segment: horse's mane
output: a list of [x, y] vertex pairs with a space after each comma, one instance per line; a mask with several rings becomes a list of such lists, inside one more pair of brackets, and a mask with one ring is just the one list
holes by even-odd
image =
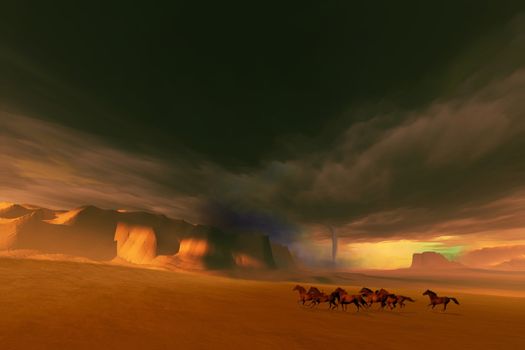
[[374, 292], [370, 289], [366, 287], [364, 287], [361, 289], [361, 293], [363, 290], [369, 293], [373, 293]]
[[430, 294], [431, 295], [437, 296], [437, 293], [436, 293], [431, 290], [427, 289], [426, 293]]

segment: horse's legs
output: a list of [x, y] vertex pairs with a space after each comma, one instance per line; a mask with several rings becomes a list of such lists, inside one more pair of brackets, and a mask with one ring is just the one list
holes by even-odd
[[432, 304], [432, 309], [435, 309], [433, 308], [437, 305], [436, 304]]
[[382, 301], [381, 304], [381, 309], [384, 310], [387, 305], [387, 302], [386, 301]]
[[443, 311], [445, 311], [447, 307], [447, 305], [449, 301], [450, 300], [448, 300], [444, 302], [444, 307]]

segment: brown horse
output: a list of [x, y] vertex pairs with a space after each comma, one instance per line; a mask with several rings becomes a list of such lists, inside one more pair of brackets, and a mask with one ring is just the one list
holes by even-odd
[[341, 288], [337, 288], [334, 292], [334, 293], [338, 293], [338, 298], [339, 304], [341, 304], [343, 311], [346, 311], [348, 303], [349, 304], [354, 304], [359, 312], [361, 306], [362, 307], [367, 306], [366, 302], [361, 295], [352, 295], [348, 294], [345, 290]]
[[384, 309], [386, 305], [391, 310], [393, 310], [396, 306], [398, 302], [398, 298], [397, 295], [393, 294], [389, 294], [385, 295], [381, 303], [381, 308]]
[[415, 302], [415, 300], [409, 297], [401, 295], [397, 295], [397, 304], [399, 304], [400, 308], [404, 308], [405, 306], [404, 302], [406, 301]]
[[385, 301], [386, 297], [390, 294], [387, 290], [383, 289], [374, 291], [368, 288], [364, 287], [359, 292], [363, 297], [365, 299], [368, 306], [372, 306], [374, 302], [375, 303], [380, 303], [382, 308], [385, 306]]
[[333, 292], [329, 295], [326, 294], [322, 292], [319, 292], [321, 293], [312, 296], [312, 303], [315, 305], [313, 306], [318, 305], [321, 303], [328, 303], [329, 305], [329, 309], [334, 309], [338, 307], [338, 293]]
[[297, 285], [291, 290], [296, 291], [298, 291], [299, 295], [299, 299], [298, 302], [302, 302], [302, 305], [306, 305], [304, 304], [308, 301], [312, 301], [312, 294], [307, 293], [306, 289], [303, 287], [299, 285]]
[[337, 309], [340, 303], [340, 294], [338, 290], [337, 289], [335, 290], [327, 296], [324, 301], [329, 303], [329, 308], [330, 310]]
[[339, 305], [340, 301], [340, 295], [338, 291], [336, 290], [330, 294], [330, 299], [329, 303], [330, 305], [330, 309], [337, 309]]
[[443, 312], [444, 311], [445, 311], [447, 307], [447, 304], [452, 300], [454, 303], [459, 305], [459, 303], [456, 298], [444, 296], [445, 297], [440, 297], [434, 292], [430, 290], [426, 290], [423, 294], [424, 295], [428, 295], [430, 300], [430, 304], [427, 306], [432, 306], [433, 310], [435, 306], [440, 304], [444, 304]]
[[311, 286], [313, 287], [310, 287], [307, 293], [313, 295], [317, 295], [322, 293], [318, 288]]
[[311, 300], [311, 307], [314, 307], [320, 304], [322, 298], [324, 301], [324, 295], [326, 295], [317, 288], [312, 286], [311, 286], [308, 291], [307, 294], [310, 296]]
[[406, 306], [404, 302], [406, 301], [415, 302], [415, 300], [411, 298], [406, 296], [393, 294], [388, 294], [385, 298], [381, 306], [383, 309], [386, 305], [387, 306], [391, 309], [390, 310], [394, 309], [398, 304], [400, 308], [404, 308]]

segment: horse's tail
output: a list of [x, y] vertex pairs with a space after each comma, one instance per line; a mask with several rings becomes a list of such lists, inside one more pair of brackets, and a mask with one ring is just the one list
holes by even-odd
[[450, 297], [448, 298], [454, 302], [454, 303], [459, 305], [459, 303], [456, 298]]
[[405, 297], [404, 300], [412, 302], [415, 302], [415, 300], [409, 297]]

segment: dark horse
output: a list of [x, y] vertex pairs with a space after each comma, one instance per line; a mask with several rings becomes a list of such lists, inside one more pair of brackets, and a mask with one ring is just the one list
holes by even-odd
[[452, 300], [454, 303], [459, 305], [459, 303], [456, 298], [444, 296], [445, 297], [440, 297], [434, 292], [430, 290], [426, 290], [423, 294], [424, 295], [428, 295], [430, 299], [430, 304], [427, 306], [432, 306], [433, 310], [435, 306], [440, 304], [444, 304], [443, 312], [444, 311], [445, 311], [447, 307], [447, 304]]

